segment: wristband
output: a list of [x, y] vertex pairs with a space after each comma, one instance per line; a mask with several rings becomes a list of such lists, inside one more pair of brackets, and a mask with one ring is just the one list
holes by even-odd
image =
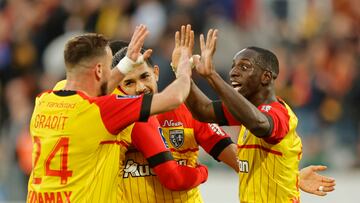
[[143, 55], [140, 55], [135, 62], [128, 57], [127, 56], [123, 57], [120, 61], [116, 66], [116, 67], [122, 74], [126, 74], [130, 72], [133, 68], [134, 67], [140, 65], [144, 63], [144, 59]]

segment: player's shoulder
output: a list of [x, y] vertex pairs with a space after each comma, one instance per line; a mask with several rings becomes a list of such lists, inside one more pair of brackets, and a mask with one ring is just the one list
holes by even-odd
[[42, 92], [37, 95], [36, 98], [40, 98], [45, 95], [49, 94], [53, 92], [52, 90], [46, 90]]
[[290, 108], [285, 102], [285, 101], [278, 97], [277, 100], [268, 104], [262, 104], [258, 106], [258, 109], [262, 111], [263, 112], [269, 112], [275, 110], [283, 112], [287, 112]]

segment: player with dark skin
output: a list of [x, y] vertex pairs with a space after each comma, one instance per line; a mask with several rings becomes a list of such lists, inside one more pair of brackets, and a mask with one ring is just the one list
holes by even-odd
[[[234, 118], [254, 134], [257, 138], [266, 138], [273, 127], [273, 120], [267, 115], [261, 112], [257, 107], [262, 104], [269, 104], [277, 101], [274, 85], [275, 80], [279, 73], [278, 64], [277, 60], [260, 59], [259, 48], [255, 47], [249, 47], [236, 53], [233, 59], [233, 64], [229, 73], [231, 85], [224, 81], [216, 71], [213, 64], [213, 56], [216, 50], [217, 30], [210, 29], [207, 35], [206, 43], [203, 35], [200, 36], [200, 40], [201, 56], [193, 56], [196, 71], [205, 79], [217, 93], [226, 107]], [[309, 166], [300, 171], [300, 179], [299, 186], [303, 191], [321, 196], [326, 195], [326, 192], [330, 192], [334, 190], [335, 183], [334, 179], [319, 175], [315, 172], [327, 169], [325, 166]], [[222, 123], [217, 118], [213, 103], [196, 85], [192, 80], [192, 86], [188, 97], [186, 103], [195, 118], [203, 122], [211, 122]]]

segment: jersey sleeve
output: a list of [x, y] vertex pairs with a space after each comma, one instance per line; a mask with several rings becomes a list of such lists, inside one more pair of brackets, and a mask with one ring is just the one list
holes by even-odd
[[194, 133], [197, 141], [202, 148], [216, 160], [219, 161], [217, 157], [218, 157], [223, 150], [229, 145], [233, 143], [229, 135], [222, 130], [217, 124], [213, 123], [205, 123], [197, 121], [198, 120], [193, 119], [193, 121]]
[[260, 105], [258, 108], [259, 110], [271, 118], [272, 122], [273, 122], [272, 129], [269, 134], [271, 134], [267, 137], [263, 139], [270, 144], [274, 144], [278, 143], [285, 137], [289, 130], [289, 121], [290, 117], [287, 110], [284, 105], [278, 102], [275, 102], [269, 105]]
[[94, 101], [99, 107], [102, 120], [105, 126], [110, 133], [116, 135], [123, 129], [132, 123], [136, 121], [147, 121], [150, 114], [150, 110], [152, 98], [152, 95], [144, 94], [146, 95], [132, 96], [109, 95], [105, 96], [96, 98]]
[[215, 114], [217, 119], [217, 123], [221, 126], [227, 125], [228, 126], [238, 126], [242, 124], [234, 118], [226, 106], [219, 100], [213, 102], [213, 106]]
[[132, 131], [132, 143], [144, 156], [148, 160], [150, 167], [154, 167], [162, 163], [173, 159], [173, 158], [167, 146], [165, 139], [162, 134], [162, 129], [161, 129], [158, 121], [155, 116], [151, 116], [147, 122], [136, 122]]

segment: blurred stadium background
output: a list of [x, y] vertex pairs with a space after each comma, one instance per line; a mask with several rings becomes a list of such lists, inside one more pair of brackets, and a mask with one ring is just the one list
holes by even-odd
[[[326, 174], [338, 178], [337, 190], [325, 198], [304, 195], [303, 202], [356, 202], [356, 192], [360, 187], [360, 76], [360, 1], [352, 0], [208, 0], [0, 0], [0, 190], [0, 202], [17, 201], [24, 201], [27, 188], [27, 177], [31, 168], [31, 141], [28, 130], [29, 119], [31, 115], [35, 95], [43, 90], [52, 88], [57, 81], [64, 78], [63, 47], [65, 41], [75, 34], [83, 32], [95, 32], [102, 33], [112, 39], [128, 40], [135, 26], [140, 23], [146, 24], [151, 33], [145, 45], [154, 49], [153, 60], [161, 67], [160, 90], [174, 79], [169, 66], [173, 44], [174, 33], [182, 24], [191, 23], [197, 36], [212, 27], [220, 30], [215, 62], [217, 70], [226, 78], [231, 66], [233, 56], [238, 50], [251, 45], [259, 46], [274, 50], [280, 61], [280, 75], [277, 81], [277, 93], [293, 107], [299, 118], [298, 132], [302, 136], [304, 153], [301, 165], [324, 164], [330, 168]], [[202, 186], [206, 202], [237, 202], [237, 177], [233, 172], [211, 160], [209, 156], [203, 155], [200, 160], [210, 166], [210, 181]], [[212, 98], [217, 97], [200, 77], [195, 76], [202, 89]], [[236, 141], [236, 129], [231, 129], [233, 136]], [[199, 49], [196, 43], [196, 54]]]

